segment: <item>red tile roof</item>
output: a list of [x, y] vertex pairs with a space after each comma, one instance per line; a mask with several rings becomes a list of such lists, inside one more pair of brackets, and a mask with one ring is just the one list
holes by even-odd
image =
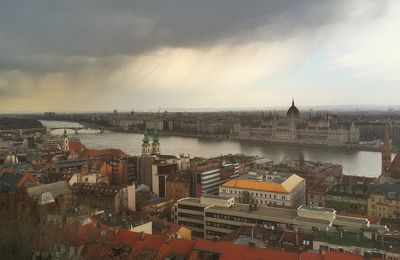
[[69, 150], [79, 154], [80, 153], [87, 148], [85, 147], [87, 146], [83, 145], [80, 141], [76, 141], [74, 142], [70, 142], [69, 145]]
[[297, 253], [282, 251], [272, 249], [268, 249], [238, 245], [224, 241], [220, 242], [216, 242], [205, 240], [197, 240], [195, 246], [195, 251], [202, 251], [200, 250], [215, 252], [220, 253], [220, 260], [249, 259], [255, 259], [274, 260], [278, 259], [293, 260], [299, 260], [299, 254]]
[[[147, 235], [126, 230], [113, 230], [103, 225], [96, 223], [95, 219], [89, 217], [81, 219], [65, 225], [59, 229], [55, 226], [51, 225], [46, 227], [46, 231], [37, 232], [33, 242], [34, 249], [44, 252], [50, 252], [55, 243], [61, 243], [72, 246], [84, 246], [79, 257], [85, 259], [134, 259], [142, 257], [145, 255], [157, 259], [164, 259], [171, 254], [183, 256], [186, 259], [197, 259], [202, 253], [218, 253], [220, 260], [250, 259], [261, 260], [342, 260], [363, 260], [362, 256], [336, 252], [325, 252], [325, 254], [311, 253], [306, 252], [300, 253], [291, 252], [265, 248], [261, 248], [239, 245], [224, 241], [218, 242], [203, 240], [188, 240], [159, 235]], [[126, 249], [121, 251], [114, 255], [121, 248]]]
[[96, 157], [102, 158], [107, 157], [122, 158], [126, 156], [127, 156], [122, 150], [118, 149], [87, 149], [83, 151], [82, 150], [81, 156], [91, 158]]
[[327, 251], [324, 256], [324, 260], [364, 260], [364, 258], [363, 256], [347, 254], [345, 253], [335, 252], [331, 252]]
[[324, 256], [321, 254], [307, 252], [303, 252], [301, 255], [301, 260], [324, 260]]
[[399, 174], [400, 176], [400, 153], [397, 153], [391, 164], [390, 169], [389, 167], [389, 172], [393, 174], [397, 175]]

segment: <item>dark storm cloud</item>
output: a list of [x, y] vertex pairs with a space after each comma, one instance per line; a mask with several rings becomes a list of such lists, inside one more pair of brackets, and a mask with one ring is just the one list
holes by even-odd
[[[4, 0], [0, 4], [0, 70], [18, 70], [39, 73], [77, 69], [96, 62], [95, 58], [100, 57], [107, 59], [111, 56], [120, 55], [135, 56], [163, 47], [176, 47], [207, 48], [220, 44], [238, 44], [255, 41], [279, 41], [298, 34], [311, 33], [320, 27], [346, 18], [347, 1], [283, 0], [270, 1], [262, 0], [194, 0], [114, 1], [106, 0], [80, 1], [28, 0], [24, 1]], [[115, 58], [104, 62], [115, 63]], [[380, 2], [379, 6], [385, 6]]]

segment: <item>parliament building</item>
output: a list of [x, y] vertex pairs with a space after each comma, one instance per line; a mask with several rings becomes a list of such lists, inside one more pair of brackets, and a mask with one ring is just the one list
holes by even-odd
[[292, 105], [288, 110], [285, 117], [281, 117], [275, 113], [263, 118], [258, 126], [240, 126], [239, 138], [247, 140], [255, 140], [286, 143], [307, 144], [332, 145], [336, 145], [357, 144], [360, 139], [360, 133], [359, 128], [352, 123], [350, 124], [338, 123], [336, 116], [329, 115], [323, 116], [320, 115], [314, 118], [304, 119], [292, 100]]

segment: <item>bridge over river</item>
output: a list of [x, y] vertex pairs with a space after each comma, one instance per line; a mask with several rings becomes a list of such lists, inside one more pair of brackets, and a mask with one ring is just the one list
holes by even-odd
[[57, 130], [71, 130], [75, 131], [75, 134], [77, 134], [82, 130], [99, 130], [100, 133], [104, 133], [104, 128], [97, 128], [81, 126], [67, 126], [63, 127], [59, 126], [61, 127], [47, 127], [47, 131], [50, 132]]

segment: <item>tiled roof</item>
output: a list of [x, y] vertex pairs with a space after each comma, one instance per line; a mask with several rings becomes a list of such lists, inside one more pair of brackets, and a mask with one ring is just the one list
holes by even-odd
[[390, 173], [395, 174], [400, 174], [400, 153], [397, 153], [391, 164], [390, 168], [389, 169]]
[[75, 141], [77, 142], [70, 142], [69, 145], [69, 150], [74, 152], [77, 153], [81, 152], [82, 150], [86, 149], [85, 145], [84, 145], [79, 141]]
[[301, 260], [324, 260], [324, 256], [321, 254], [314, 253], [308, 252], [303, 252], [301, 256]]
[[272, 192], [285, 193], [289, 193], [299, 185], [304, 179], [294, 174], [287, 179], [281, 183], [266, 182], [258, 181], [254, 181], [246, 179], [237, 179], [231, 180], [222, 185], [224, 187], [236, 188], [254, 190], [267, 191]]
[[349, 254], [337, 252], [332, 252], [326, 251], [328, 252], [325, 252], [324, 260], [363, 260], [366, 259], [362, 256]]
[[204, 254], [214, 253], [218, 255], [220, 260], [250, 259], [281, 260], [362, 260], [362, 256], [348, 254], [335, 252], [326, 252], [322, 254], [305, 252], [301, 253], [291, 252], [266, 248], [258, 248], [245, 245], [238, 245], [225, 241], [217, 242], [200, 239], [196, 241], [176, 238], [170, 236], [154, 235], [132, 232], [126, 229], [116, 230], [112, 230], [100, 224], [96, 223], [96, 220], [90, 217], [82, 217], [82, 218], [58, 228], [55, 226], [50, 226], [41, 232], [37, 232], [33, 241], [33, 249], [42, 251], [43, 253], [52, 251], [52, 247], [60, 243], [75, 247], [84, 246], [78, 258], [85, 259], [164, 259], [168, 258], [181, 259], [197, 259]]
[[89, 157], [96, 157], [109, 156], [121, 158], [127, 155], [121, 150], [119, 149], [91, 149], [89, 150], [85, 150], [83, 153], [84, 156]]
[[220, 255], [219, 260], [246, 259], [257, 259], [274, 260], [278, 259], [293, 260], [299, 260], [299, 253], [288, 252], [270, 249], [258, 248], [254, 248], [247, 246], [237, 245], [224, 241], [220, 242], [216, 242], [205, 240], [200, 239], [196, 241], [195, 247], [195, 251], [202, 251], [219, 253]]

